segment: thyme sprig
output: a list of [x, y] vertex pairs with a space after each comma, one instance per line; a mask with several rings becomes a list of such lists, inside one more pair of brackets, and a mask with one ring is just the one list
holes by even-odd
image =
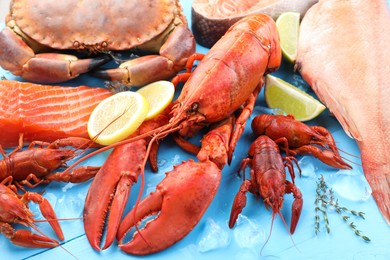
[[364, 219], [364, 212], [357, 211], [348, 209], [348, 208], [340, 205], [338, 201], [335, 197], [333, 190], [328, 188], [328, 186], [325, 181], [323, 175], [321, 175], [317, 182], [315, 205], [315, 233], [317, 236], [320, 231], [320, 215], [322, 215], [325, 224], [325, 228], [328, 234], [330, 233], [330, 229], [329, 220], [327, 213], [328, 207], [333, 207], [343, 220], [352, 230], [356, 235], [360, 237], [367, 242], [371, 241], [368, 237], [362, 234], [360, 230], [358, 230], [355, 224], [349, 221], [350, 217], [348, 214], [356, 216]]

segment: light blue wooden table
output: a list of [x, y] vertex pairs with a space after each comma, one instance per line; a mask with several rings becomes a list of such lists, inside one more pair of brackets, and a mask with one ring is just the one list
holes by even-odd
[[[301, 217], [295, 233], [291, 238], [280, 218], [276, 217], [271, 237], [260, 257], [260, 250], [269, 235], [271, 220], [271, 212], [266, 210], [262, 202], [249, 195], [248, 204], [234, 229], [229, 229], [227, 225], [231, 204], [241, 182], [236, 173], [241, 159], [245, 157], [250, 143], [253, 139], [248, 126], [237, 147], [231, 166], [224, 169], [222, 181], [218, 192], [211, 205], [199, 223], [190, 234], [169, 249], [153, 255], [141, 257], [128, 255], [119, 250], [115, 242], [108, 250], [100, 252], [93, 250], [87, 240], [81, 219], [61, 221], [66, 240], [59, 247], [52, 249], [30, 249], [14, 246], [0, 234], [0, 254], [2, 259], [72, 259], [72, 255], [80, 259], [213, 259], [221, 257], [228, 259], [258, 259], [262, 257], [290, 259], [387, 259], [390, 255], [390, 229], [380, 214], [370, 193], [370, 189], [358, 164], [350, 171], [339, 171], [326, 166], [307, 156], [299, 158], [303, 173], [301, 178], [296, 178], [296, 183], [303, 193], [304, 205]], [[355, 235], [341, 219], [335, 211], [330, 210], [328, 214], [332, 233], [327, 234], [323, 226], [318, 236], [314, 234], [315, 200], [316, 181], [322, 174], [329, 185], [333, 189], [341, 204], [355, 210], [365, 212], [366, 220], [351, 218], [361, 232], [370, 238], [371, 242], [367, 243]], [[53, 183], [44, 188], [44, 195], [52, 204], [59, 218], [81, 218], [86, 195], [90, 182], [76, 185]], [[158, 173], [154, 174], [147, 170], [145, 195], [154, 190], [154, 186], [162, 180], [166, 172], [172, 169], [173, 165], [195, 157], [182, 151], [168, 140], [162, 144], [159, 155], [160, 169]], [[355, 155], [360, 155], [355, 141], [347, 137], [336, 120], [325, 111], [318, 118], [308, 123], [323, 126], [329, 129], [341, 149]], [[275, 75], [282, 77], [289, 81], [299, 85], [303, 84], [298, 75], [292, 74], [292, 67], [285, 64]], [[102, 86], [103, 82], [84, 76], [67, 84], [77, 85], [84, 84]], [[291, 195], [286, 195], [282, 213], [289, 224], [290, 217]], [[88, 165], [101, 165], [108, 153], [103, 153], [87, 161]], [[38, 227], [47, 235], [54, 237], [53, 233], [46, 223], [39, 223]], [[182, 1], [187, 16], [190, 21], [190, 1]], [[0, 14], [4, 15], [8, 0], [1, 0]], [[264, 100], [260, 96], [255, 113], [259, 113], [260, 107], [264, 105]], [[138, 187], [132, 193], [129, 210], [137, 195]], [[10, 73], [0, 70], [0, 74], [10, 79], [15, 79]], [[39, 219], [40, 214], [35, 205], [30, 206]], [[207, 49], [198, 46], [197, 51], [205, 53]], [[345, 156], [356, 161], [353, 157]]]

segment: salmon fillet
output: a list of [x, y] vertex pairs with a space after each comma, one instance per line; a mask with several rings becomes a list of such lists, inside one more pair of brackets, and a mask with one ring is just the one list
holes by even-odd
[[24, 133], [24, 142], [30, 142], [35, 140], [46, 141], [50, 142], [60, 138], [71, 137], [83, 137], [88, 138], [87, 127], [87, 123], [91, 112], [98, 103], [105, 98], [111, 95], [111, 92], [106, 89], [83, 86], [77, 87], [71, 87], [51, 86], [34, 84], [15, 81], [1, 80], [0, 83], [0, 143], [3, 148], [15, 146], [18, 144], [19, 134]]
[[301, 24], [298, 51], [296, 66], [305, 80], [309, 83], [317, 95], [326, 105], [339, 121], [345, 131], [352, 137], [356, 139], [361, 155], [362, 165], [365, 176], [372, 189], [372, 194], [381, 212], [389, 225], [390, 223], [390, 82], [390, 13], [386, 0], [321, 0], [306, 13]]
[[289, 11], [299, 12], [302, 17], [311, 6], [319, 0], [244, 0], [239, 1], [235, 0], [193, 0], [191, 7], [192, 30], [197, 43], [210, 49], [226, 32], [234, 23], [246, 16], [261, 13], [270, 16], [275, 20], [281, 13]]

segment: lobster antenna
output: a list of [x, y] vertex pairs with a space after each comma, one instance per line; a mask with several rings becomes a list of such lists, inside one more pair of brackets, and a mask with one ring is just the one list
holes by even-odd
[[[103, 131], [104, 131], [110, 126], [123, 116], [128, 110], [130, 108], [126, 108], [122, 113], [117, 116], [98, 133], [92, 138], [91, 137], [91, 142], [84, 147], [84, 145], [80, 145], [80, 147], [78, 148], [75, 149], [81, 149], [81, 148], [85, 149], [84, 151], [89, 148], [90, 148], [94, 145], [95, 141]], [[79, 155], [83, 153], [81, 151], [80, 153], [74, 156], [74, 157]]]
[[[156, 140], [164, 137], [170, 133], [178, 130], [182, 128], [181, 127], [180, 125], [164, 131], [164, 130], [154, 135], [148, 144], [145, 156], [141, 165], [141, 184], [137, 199], [133, 209], [134, 211], [134, 219], [135, 219], [138, 206], [141, 200], [142, 195], [144, 190], [145, 182], [145, 176], [144, 171], [151, 149], [152, 145]], [[136, 223], [135, 228], [137, 232], [145, 243], [150, 247], [152, 246], [148, 243], [148, 242], [142, 235], [141, 230], [139, 229], [137, 224]], [[164, 128], [166, 127], [162, 127], [160, 128]]]
[[35, 220], [33, 221], [37, 223], [48, 222], [54, 220], [60, 221], [75, 220], [81, 220], [84, 218], [82, 217], [79, 217], [75, 218], [63, 218], [51, 219], [47, 219]]
[[152, 130], [141, 135], [133, 137], [133, 138], [126, 139], [122, 141], [115, 143], [111, 145], [105, 146], [101, 148], [86, 155], [79, 159], [67, 168], [64, 172], [65, 173], [69, 172], [70, 170], [74, 168], [79, 164], [84, 161], [100, 153], [116, 147], [121, 145], [133, 142], [144, 138], [151, 135], [156, 131]]

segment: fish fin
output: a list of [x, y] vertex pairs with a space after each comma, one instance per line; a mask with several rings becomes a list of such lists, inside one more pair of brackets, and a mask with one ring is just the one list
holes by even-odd
[[[369, 174], [365, 173], [365, 176], [372, 190], [372, 195], [381, 213], [386, 221], [389, 226], [390, 224], [390, 175], [389, 173], [385, 174], [373, 174], [367, 175]], [[364, 172], [370, 172], [369, 170], [368, 170]]]
[[[358, 141], [362, 140], [361, 134], [360, 134], [358, 129], [353, 120], [349, 115], [344, 106], [330, 93], [326, 87], [315, 84], [313, 89], [317, 95], [320, 100], [326, 105], [329, 110], [337, 119], [348, 136]], [[333, 110], [329, 109], [333, 107]]]

